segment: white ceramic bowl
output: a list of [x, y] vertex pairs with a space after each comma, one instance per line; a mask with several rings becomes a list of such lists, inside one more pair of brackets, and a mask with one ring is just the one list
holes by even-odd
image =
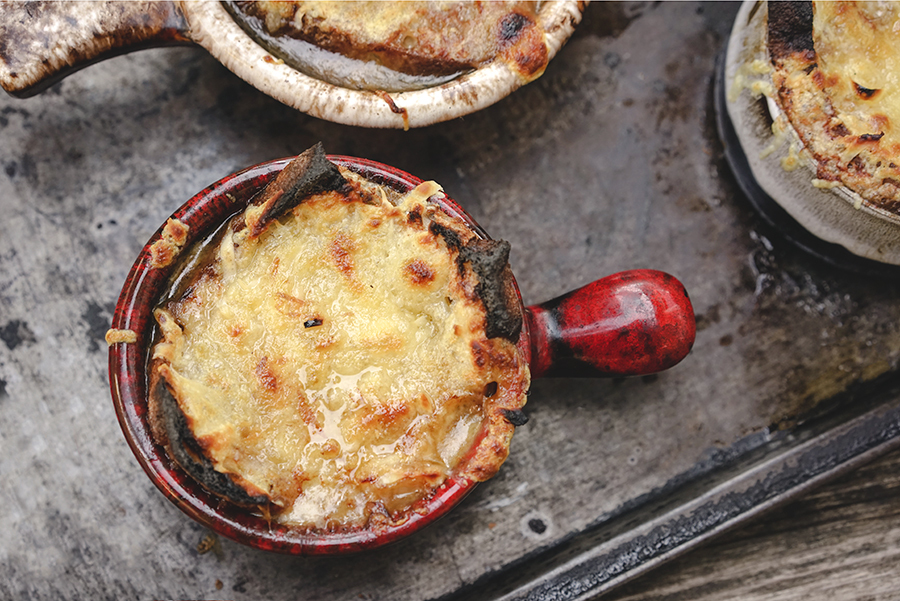
[[[24, 97], [34, 94], [71, 72], [101, 59], [135, 49], [171, 44], [195, 43], [205, 48], [226, 67], [253, 86], [285, 104], [316, 117], [343, 124], [377, 128], [414, 128], [456, 118], [492, 105], [525, 83], [519, 74], [498, 60], [450, 81], [424, 89], [390, 94], [351, 89], [328, 83], [305, 74], [274, 58], [270, 53], [242, 29], [218, 0], [198, 0], [179, 2], [88, 2], [46, 3], [30, 6], [21, 2], [0, 2], [0, 38], [7, 42], [0, 56], [0, 84], [9, 94]], [[538, 14], [551, 60], [580, 23], [585, 2], [578, 0], [554, 0], [541, 2]]]
[[758, 0], [746, 0], [739, 10], [726, 50], [724, 67], [725, 107], [753, 176], [760, 187], [798, 223], [821, 240], [842, 246], [854, 255], [887, 264], [900, 265], [900, 216], [871, 205], [846, 187], [816, 188], [811, 181], [816, 177], [813, 162], [800, 154], [798, 168], [788, 171], [782, 165], [782, 159], [788, 155], [791, 143], [797, 148], [802, 147], [799, 137], [789, 125], [785, 127], [785, 135], [779, 138], [772, 132], [771, 122], [778, 117], [777, 105], [758, 92], [772, 87], [771, 76], [759, 67], [770, 64], [766, 46], [767, 16], [766, 3]]

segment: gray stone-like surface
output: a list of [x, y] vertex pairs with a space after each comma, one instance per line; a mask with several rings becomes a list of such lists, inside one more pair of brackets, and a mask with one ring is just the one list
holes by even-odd
[[[0, 598], [67, 599], [428, 599], [446, 595], [590, 526], [613, 518], [622, 506], [651, 493], [751, 435], [763, 438], [770, 426], [784, 426], [858, 381], [897, 369], [900, 352], [898, 285], [833, 270], [785, 243], [757, 219], [731, 178], [715, 133], [711, 91], [715, 64], [737, 6], [717, 3], [590, 4], [581, 27], [541, 78], [487, 110], [453, 122], [408, 132], [353, 129], [316, 120], [282, 106], [239, 80], [199, 48], [146, 50], [89, 67], [31, 100], [0, 99], [0, 505]], [[140, 470], [121, 433], [109, 398], [104, 337], [123, 281], [141, 246], [174, 209], [203, 187], [237, 169], [268, 159], [297, 154], [321, 139], [330, 153], [372, 158], [439, 182], [493, 235], [513, 243], [512, 264], [527, 303], [538, 303], [619, 269], [649, 267], [667, 270], [685, 282], [698, 313], [699, 331], [694, 351], [681, 365], [659, 376], [626, 380], [537, 380], [526, 409], [531, 421], [516, 433], [509, 460], [495, 479], [479, 487], [447, 517], [407, 540], [365, 555], [336, 558], [294, 558], [268, 554], [219, 538], [206, 554], [197, 550], [211, 535], [165, 499]]]

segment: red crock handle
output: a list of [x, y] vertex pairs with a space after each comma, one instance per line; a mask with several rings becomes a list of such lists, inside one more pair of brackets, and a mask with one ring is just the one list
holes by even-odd
[[685, 288], [675, 277], [657, 270], [631, 270], [608, 276], [543, 304], [525, 308], [532, 377], [553, 376], [593, 376], [610, 377], [644, 375], [662, 371], [680, 362], [689, 352], [694, 342], [696, 329], [694, 312]]

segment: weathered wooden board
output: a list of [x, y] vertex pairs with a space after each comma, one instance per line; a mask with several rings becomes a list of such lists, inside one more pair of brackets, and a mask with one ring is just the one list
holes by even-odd
[[605, 601], [676, 600], [707, 601], [732, 599], [778, 601], [817, 599], [878, 601], [896, 599], [898, 588], [897, 566], [900, 561], [900, 452], [894, 452], [757, 521], [723, 536], [715, 542], [603, 597]]

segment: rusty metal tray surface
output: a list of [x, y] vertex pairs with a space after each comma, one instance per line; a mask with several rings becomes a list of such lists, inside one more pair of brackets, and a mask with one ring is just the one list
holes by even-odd
[[[0, 479], [0, 598], [380, 599], [588, 599], [894, 445], [900, 435], [900, 310], [897, 281], [837, 267], [795, 246], [754, 210], [733, 175], [716, 127], [715, 67], [739, 5], [733, 3], [592, 3], [576, 33], [542, 78], [488, 109], [455, 121], [409, 132], [356, 129], [312, 119], [258, 93], [198, 48], [151, 49], [89, 67], [30, 100], [0, 99]], [[516, 432], [509, 460], [495, 479], [477, 487], [461, 506], [421, 533], [375, 552], [341, 558], [299, 558], [269, 554], [214, 537], [163, 498], [142, 472], [120, 433], [107, 391], [105, 334], [119, 289], [140, 247], [175, 208], [206, 185], [241, 167], [300, 152], [320, 139], [331, 153], [371, 158], [439, 182], [493, 235], [513, 243], [512, 264], [527, 304], [538, 303], [611, 272], [640, 266], [666, 270], [686, 283], [700, 324], [696, 345], [684, 363], [658, 376], [623, 380], [544, 380], [536, 382], [526, 409], [531, 421]]]

